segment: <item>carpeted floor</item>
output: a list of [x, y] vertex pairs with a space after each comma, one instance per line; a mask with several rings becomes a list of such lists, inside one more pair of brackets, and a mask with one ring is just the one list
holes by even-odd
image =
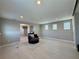
[[73, 46], [73, 44], [71, 43], [64, 42], [55, 40], [51, 39], [53, 40], [41, 39], [40, 38], [40, 42], [37, 44], [29, 44], [26, 39], [26, 42], [21, 42], [14, 45], [1, 48], [0, 49], [0, 59], [79, 59], [79, 54]]

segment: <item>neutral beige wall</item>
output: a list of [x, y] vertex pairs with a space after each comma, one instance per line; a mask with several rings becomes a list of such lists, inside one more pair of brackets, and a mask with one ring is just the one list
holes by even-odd
[[13, 42], [18, 41], [20, 38], [20, 23], [14, 20], [12, 20], [4, 19], [0, 18], [0, 23], [1, 21], [0, 26], [1, 24], [0, 29], [2, 31], [0, 31], [2, 35], [1, 38], [2, 36], [1, 41], [2, 39], [1, 45]]
[[75, 16], [75, 28], [76, 40], [76, 44], [79, 44], [79, 13], [76, 13]]
[[20, 29], [20, 24], [26, 24], [30, 25], [30, 31], [34, 30], [33, 29], [32, 27], [34, 27], [32, 26], [36, 24], [34, 24], [25, 22], [17, 21], [13, 19], [0, 18], [0, 34], [1, 32], [0, 39], [0, 45], [2, 45], [14, 42], [20, 40], [20, 34], [21, 36]]
[[38, 23], [37, 25], [33, 25], [33, 29], [34, 33], [38, 34], [40, 37], [40, 25]]
[[[73, 41], [73, 31], [72, 20], [67, 20], [63, 21], [56, 22], [52, 23], [44, 24], [41, 25], [41, 36], [49, 38], [53, 38], [66, 40]], [[68, 21], [71, 22], [71, 29], [69, 30], [64, 30], [64, 26], [63, 25], [65, 24], [63, 23]], [[56, 31], [52, 30], [52, 24], [56, 23], [54, 24], [57, 24], [57, 28], [58, 28]], [[49, 29], [47, 30], [46, 31], [44, 26], [47, 25], [49, 26]]]
[[1, 20], [0, 22], [0, 45], [2, 45], [2, 40], [1, 29]]

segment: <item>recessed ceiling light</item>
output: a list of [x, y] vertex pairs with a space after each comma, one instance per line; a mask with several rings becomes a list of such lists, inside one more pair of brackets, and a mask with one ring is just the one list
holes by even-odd
[[39, 5], [42, 3], [40, 2], [42, 1], [38, 0], [37, 3]]
[[21, 19], [23, 19], [23, 16], [20, 16]]

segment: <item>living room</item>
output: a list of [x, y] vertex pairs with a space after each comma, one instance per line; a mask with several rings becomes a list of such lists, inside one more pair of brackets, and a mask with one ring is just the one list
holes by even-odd
[[78, 59], [79, 57], [79, 25], [78, 27], [79, 23], [79, 4], [78, 0], [0, 0], [0, 58], [3, 59], [53, 59]]

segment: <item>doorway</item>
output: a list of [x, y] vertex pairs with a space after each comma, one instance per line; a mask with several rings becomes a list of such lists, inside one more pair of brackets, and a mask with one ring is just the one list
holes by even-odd
[[29, 31], [30, 33], [30, 25], [26, 24], [20, 24], [20, 35], [21, 33], [20, 37], [20, 41], [21, 43], [28, 42], [28, 36], [27, 38]]

